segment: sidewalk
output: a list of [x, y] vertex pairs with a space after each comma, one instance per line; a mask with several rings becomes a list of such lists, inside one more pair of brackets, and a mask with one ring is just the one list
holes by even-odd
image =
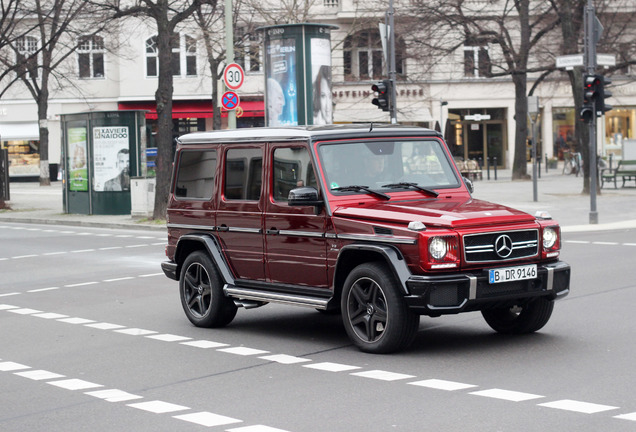
[[[592, 231], [631, 228], [636, 228], [636, 187], [614, 189], [610, 186], [601, 190], [597, 197], [598, 224], [593, 225], [589, 224], [590, 196], [581, 194], [583, 187], [583, 178], [572, 175], [561, 175], [562, 166], [545, 173], [545, 166], [538, 181], [538, 202], [533, 202], [533, 184], [531, 180], [523, 181], [511, 181], [511, 170], [499, 170], [497, 174], [498, 179], [494, 181], [494, 173], [491, 169], [491, 180], [487, 180], [485, 171], [483, 180], [474, 181], [475, 190], [472, 197], [507, 205], [533, 214], [538, 210], [546, 210], [561, 224], [563, 232]], [[159, 224], [153, 221], [134, 219], [129, 215], [88, 215], [64, 214], [62, 202], [62, 182], [55, 182], [49, 187], [40, 187], [38, 183], [14, 183], [10, 185], [11, 200], [8, 202], [12, 210], [8, 211], [0, 210], [0, 221], [13, 222], [21, 222], [154, 230], [165, 230], [165, 224]], [[528, 173], [532, 171], [529, 164]]]

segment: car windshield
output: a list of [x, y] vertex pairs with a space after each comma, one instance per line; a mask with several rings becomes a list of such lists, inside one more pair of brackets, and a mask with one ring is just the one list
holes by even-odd
[[433, 189], [459, 187], [459, 182], [451, 163], [448, 159], [440, 141], [430, 140], [354, 142], [323, 144], [318, 149], [327, 187], [334, 193], [365, 193], [361, 186], [377, 191], [415, 190], [434, 196]]

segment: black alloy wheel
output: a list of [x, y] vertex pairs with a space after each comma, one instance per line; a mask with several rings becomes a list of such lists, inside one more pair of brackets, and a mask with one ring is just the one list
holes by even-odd
[[198, 327], [223, 327], [230, 323], [236, 315], [237, 307], [232, 300], [224, 296], [222, 288], [223, 284], [214, 265], [205, 252], [197, 251], [189, 255], [183, 264], [179, 282], [181, 302], [185, 313], [189, 320]]

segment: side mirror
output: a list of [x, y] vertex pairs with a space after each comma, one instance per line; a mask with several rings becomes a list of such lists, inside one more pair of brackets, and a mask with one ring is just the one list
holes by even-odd
[[467, 188], [471, 194], [474, 192], [474, 185], [472, 181], [466, 177], [463, 177], [463, 180], [466, 185]]
[[288, 198], [288, 206], [320, 206], [324, 205], [323, 200], [319, 199], [318, 192], [316, 188], [310, 187], [300, 187], [292, 189], [289, 193]]

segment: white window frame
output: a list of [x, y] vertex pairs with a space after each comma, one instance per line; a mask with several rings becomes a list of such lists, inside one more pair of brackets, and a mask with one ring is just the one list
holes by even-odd
[[[106, 75], [106, 59], [104, 46], [104, 37], [97, 35], [86, 35], [79, 38], [77, 53], [78, 55], [78, 75], [79, 79], [105, 79]], [[89, 76], [84, 77], [80, 76], [80, 72], [79, 59], [82, 54], [88, 55], [89, 61]], [[102, 59], [103, 75], [96, 75], [94, 63], [95, 55], [101, 55]], [[83, 43], [88, 43], [86, 48], [81, 47]], [[101, 46], [97, 43], [96, 39], [99, 39]], [[83, 38], [88, 38], [84, 41], [82, 41]]]
[[[173, 77], [179, 77], [183, 78], [190, 77], [198, 77], [198, 42], [196, 38], [186, 33], [177, 33], [179, 40], [179, 44], [172, 48], [172, 54], [178, 54], [179, 60], [179, 73], [173, 74]], [[146, 78], [157, 78], [159, 74], [158, 49], [156, 43], [156, 34], [145, 39], [144, 46], [145, 74]], [[188, 59], [193, 57], [195, 60], [195, 74], [188, 74]], [[156, 71], [156, 75], [150, 75], [148, 69], [148, 63], [149, 59], [153, 59]], [[154, 39], [154, 43], [150, 42]]]
[[[39, 43], [37, 38], [33, 36], [28, 35], [24, 35], [16, 39], [16, 47], [17, 55], [26, 57], [30, 57], [32, 54], [37, 52]], [[38, 74], [34, 77], [29, 71], [28, 77], [32, 79], [32, 78], [36, 78], [40, 75]], [[36, 55], [36, 64], [39, 68], [39, 55]], [[16, 64], [19, 60], [19, 58], [16, 58]], [[23, 45], [22, 47], [19, 45]], [[37, 73], [37, 67], [36, 70]]]

